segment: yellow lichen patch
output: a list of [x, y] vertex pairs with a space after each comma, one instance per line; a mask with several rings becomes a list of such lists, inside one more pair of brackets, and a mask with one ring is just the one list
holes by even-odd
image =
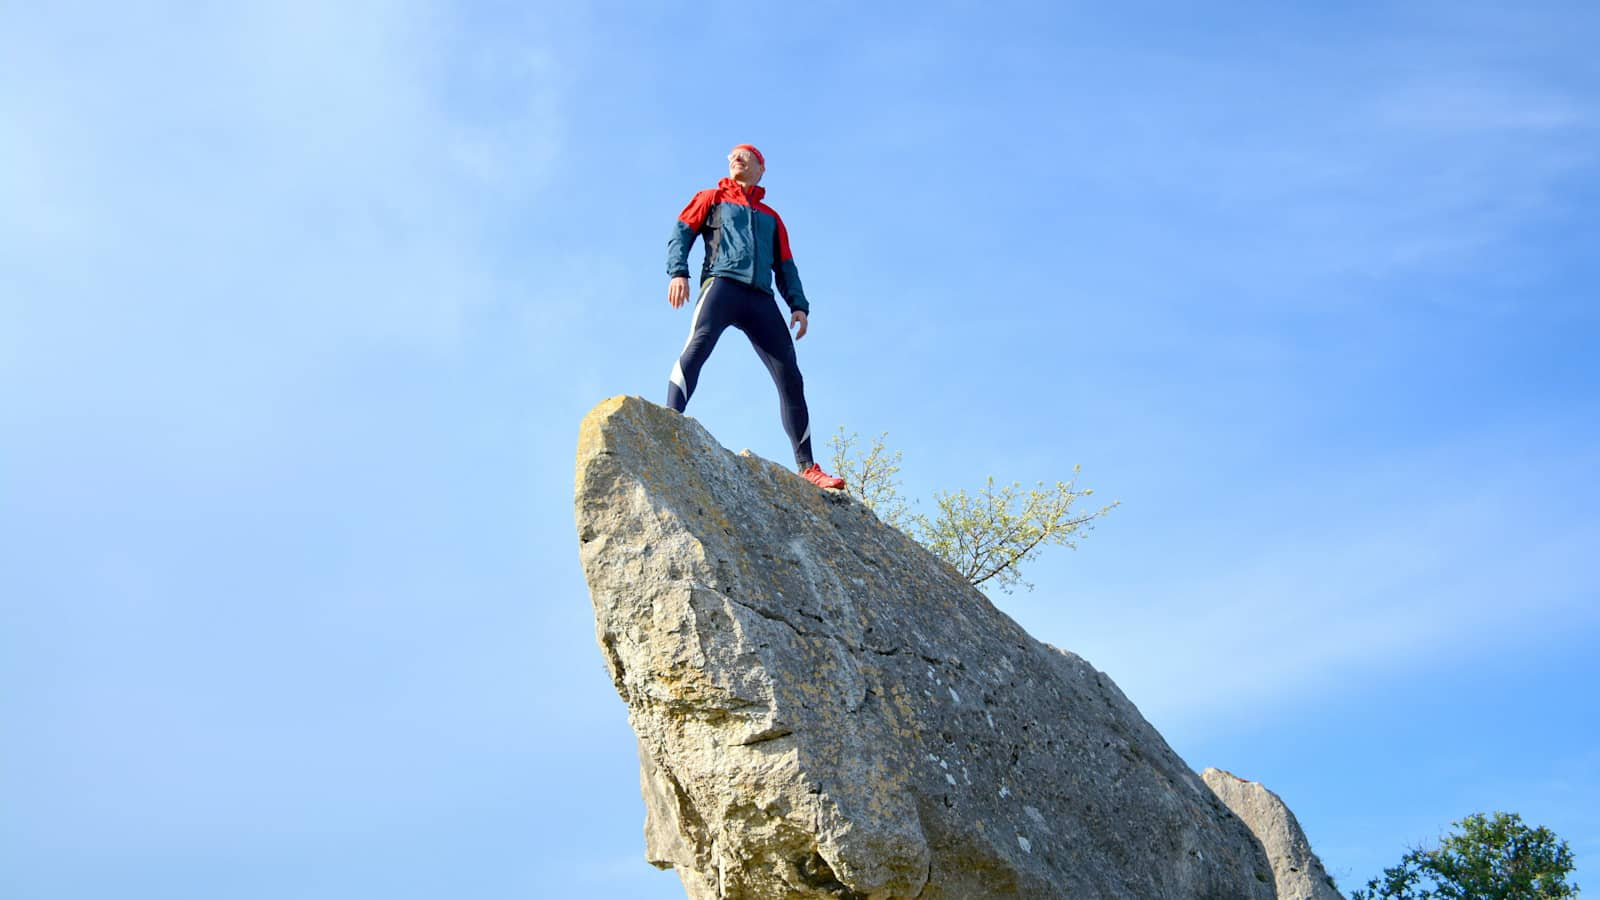
[[905, 686], [899, 683], [892, 683], [887, 686], [888, 692], [888, 703], [885, 708], [885, 719], [901, 738], [914, 738], [920, 730], [918, 717], [908, 698], [908, 692]]
[[599, 402], [586, 416], [581, 423], [577, 452], [578, 468], [581, 473], [583, 459], [602, 451], [605, 441], [602, 429], [604, 422], [622, 407], [629, 398], [625, 395], [618, 395]]

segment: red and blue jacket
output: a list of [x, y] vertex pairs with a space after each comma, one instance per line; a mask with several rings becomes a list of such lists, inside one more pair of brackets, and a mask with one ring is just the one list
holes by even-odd
[[772, 295], [773, 278], [782, 297], [792, 311], [808, 312], [809, 306], [791, 253], [786, 227], [776, 212], [761, 202], [766, 190], [758, 185], [747, 189], [731, 178], [722, 178], [716, 188], [698, 192], [678, 217], [668, 241], [667, 270], [669, 277], [688, 277], [688, 254], [697, 234], [705, 238], [705, 251], [701, 282], [717, 277], [730, 277]]

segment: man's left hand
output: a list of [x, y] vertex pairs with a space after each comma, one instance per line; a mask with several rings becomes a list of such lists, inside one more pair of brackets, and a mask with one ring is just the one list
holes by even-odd
[[797, 310], [792, 313], [789, 326], [793, 330], [797, 324], [799, 329], [794, 334], [795, 341], [804, 337], [807, 331], [807, 327], [808, 317], [806, 312]]

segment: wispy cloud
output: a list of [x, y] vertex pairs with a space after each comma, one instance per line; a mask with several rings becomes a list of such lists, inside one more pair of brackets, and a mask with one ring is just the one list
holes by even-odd
[[456, 338], [464, 311], [491, 300], [494, 277], [486, 239], [509, 203], [547, 184], [563, 146], [564, 85], [548, 48], [522, 46], [509, 36], [464, 49], [454, 43], [459, 25], [446, 10], [422, 3], [335, 8], [317, 4], [245, 4], [206, 16], [150, 21], [128, 11], [101, 24], [117, 39], [85, 37], [56, 21], [13, 32], [3, 47], [12, 76], [0, 90], [8, 115], [0, 130], [6, 200], [0, 232], [14, 251], [7, 274], [39, 293], [70, 289], [78, 302], [151, 311], [179, 306], [201, 327], [231, 317], [239, 327], [270, 333], [286, 347], [339, 335], [443, 349]]
[[1561, 90], [1527, 83], [1516, 73], [1467, 72], [1455, 74], [1432, 74], [1398, 86], [1378, 98], [1373, 111], [1380, 120], [1392, 126], [1420, 131], [1451, 134], [1541, 132], [1594, 128], [1596, 109]]
[[1538, 70], [1539, 44], [1532, 42], [1503, 51], [1528, 56], [1528, 66], [1494, 66], [1467, 59], [1442, 67], [1420, 69], [1416, 57], [1451, 57], [1441, 48], [1371, 45], [1302, 48], [1304, 66], [1155, 54], [1137, 61], [1142, 76], [1114, 86], [1106, 97], [1074, 99], [1074, 115], [1044, 126], [1069, 153], [1062, 173], [1087, 174], [1085, 190], [1118, 196], [1161, 196], [1159, 208], [1131, 210], [1144, 258], [1158, 258], [1250, 296], [1270, 291], [1276, 303], [1319, 304], [1360, 295], [1372, 279], [1489, 270], [1498, 280], [1537, 269], [1538, 249], [1523, 242], [1525, 230], [1580, 211], [1564, 197], [1574, 180], [1592, 176], [1600, 164], [1600, 108], [1577, 84], [1544, 81], [1522, 69]]
[[[1589, 559], [1600, 533], [1592, 521], [1562, 515], [1547, 503], [1538, 521], [1523, 514], [1531, 497], [1553, 497], [1594, 462], [1591, 457], [1571, 456], [1479, 479], [1470, 460], [1500, 456], [1480, 443], [1344, 471], [1352, 490], [1347, 507], [1327, 509], [1325, 496], [1298, 508], [1294, 492], [1284, 492], [1284, 503], [1295, 511], [1283, 530], [1296, 535], [1230, 548], [1214, 534], [1206, 544], [1223, 555], [1212, 566], [1155, 576], [1111, 592], [1096, 592], [1091, 612], [1065, 612], [1035, 633], [1063, 635], [1062, 641], [1108, 671], [1151, 718], [1193, 730], [1274, 715], [1277, 706], [1378, 673], [1426, 664], [1488, 647], [1518, 646], [1547, 633], [1551, 621], [1586, 628], [1594, 622], [1590, 601], [1600, 589], [1600, 574]], [[1159, 547], [1135, 550], [1146, 558], [1162, 555]], [[1197, 678], [1208, 686], [1204, 693], [1193, 690]]]

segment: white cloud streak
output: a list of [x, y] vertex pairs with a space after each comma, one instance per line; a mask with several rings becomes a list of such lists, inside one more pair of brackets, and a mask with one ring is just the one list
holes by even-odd
[[[1109, 672], [1144, 711], [1165, 727], [1219, 728], [1274, 715], [1273, 710], [1374, 674], [1393, 673], [1474, 652], [1520, 646], [1547, 634], [1552, 622], [1579, 629], [1600, 625], [1590, 604], [1600, 588], [1600, 575], [1590, 558], [1600, 532], [1591, 521], [1562, 514], [1546, 501], [1539, 520], [1525, 515], [1531, 498], [1550, 498], [1594, 463], [1592, 457], [1571, 456], [1473, 482], [1468, 459], [1496, 459], [1501, 455], [1482, 444], [1449, 448], [1406, 461], [1392, 459], [1345, 473], [1352, 490], [1343, 509], [1303, 507], [1283, 529], [1299, 535], [1238, 547], [1234, 553], [1198, 570], [1154, 576], [1134, 586], [1097, 592], [1086, 609], [1057, 613], [1035, 626], [1037, 635], [1054, 636]], [[1144, 558], [1161, 558], [1161, 548], [1139, 548]], [[1226, 546], [1226, 537], [1212, 535], [1208, 547]]]
[[121, 303], [205, 311], [193, 324], [215, 324], [220, 310], [251, 331], [267, 330], [289, 345], [332, 335], [446, 350], [456, 338], [465, 310], [492, 300], [495, 276], [483, 239], [510, 202], [546, 184], [562, 147], [562, 84], [549, 55], [506, 38], [499, 44], [458, 47], [456, 23], [430, 4], [273, 4], [232, 5], [223, 12], [151, 20], [129, 11], [104, 13], [101, 33], [76, 33], [60, 19], [24, 23], [3, 45], [12, 73], [0, 95], [8, 114], [0, 138], [7, 202], [0, 216], [0, 236], [14, 249], [5, 274], [38, 295], [72, 286], [79, 302], [115, 307]]

